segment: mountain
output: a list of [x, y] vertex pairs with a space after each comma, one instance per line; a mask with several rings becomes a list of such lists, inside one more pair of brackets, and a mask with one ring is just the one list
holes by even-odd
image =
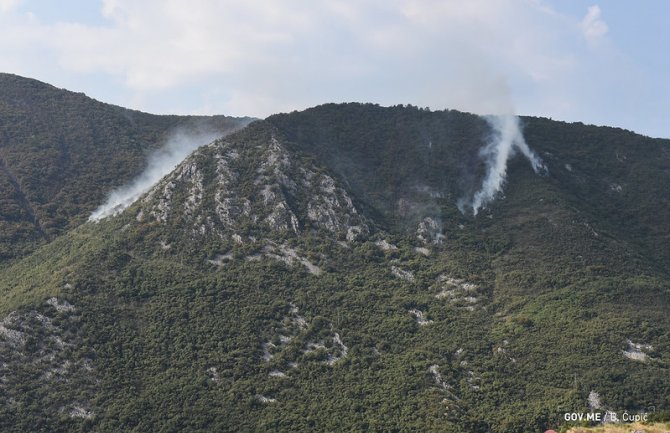
[[546, 164], [547, 172], [537, 175], [520, 156], [510, 161], [504, 193], [476, 216], [459, 212], [457, 202], [477, 189], [486, 169], [479, 152], [492, 134], [488, 123], [479, 116], [453, 111], [431, 111], [409, 106], [383, 107], [370, 104], [329, 104], [298, 112], [270, 116], [196, 150], [123, 213], [94, 222], [79, 223], [0, 271], [0, 340], [0, 425], [4, 431], [409, 431], [520, 432], [560, 427], [564, 413], [597, 410], [640, 411], [655, 407], [659, 421], [670, 406], [670, 270], [666, 246], [670, 142], [615, 129], [523, 117], [525, 139]]
[[157, 116], [98, 102], [82, 94], [60, 89], [38, 81], [9, 74], [0, 74], [0, 262], [28, 254], [37, 247], [83, 222], [113, 188], [125, 184], [143, 170], [149, 153], [161, 147], [175, 132], [192, 133], [205, 130], [219, 136], [241, 127], [251, 120], [217, 116]]
[[[295, 150], [313, 154], [348, 183], [353, 192], [369, 203], [386, 224], [395, 229], [414, 228], [417, 217], [443, 215], [453, 221], [464, 219], [453, 203], [480, 187], [484, 166], [478, 152], [491, 131], [483, 118], [455, 111], [435, 112], [400, 106], [385, 109], [368, 105], [350, 104], [346, 106], [327, 104], [304, 112], [271, 116], [268, 120], [284, 133]], [[667, 223], [670, 219], [670, 190], [666, 187], [670, 179], [670, 158], [668, 140], [652, 139], [619, 129], [558, 122], [540, 118], [524, 118], [524, 135], [531, 148], [536, 149], [549, 167], [548, 177], [531, 177], [529, 167], [520, 159], [513, 160], [509, 168], [511, 178], [521, 178], [506, 190], [507, 199], [497, 202], [491, 211], [508, 220], [532, 219], [545, 222], [561, 211], [571, 212], [570, 217], [595, 222], [614, 237], [635, 244], [635, 250], [641, 250], [663, 270], [670, 265], [669, 235]], [[531, 200], [543, 200], [542, 206]], [[522, 184], [527, 178], [531, 184]], [[445, 230], [454, 229], [447, 224]]]

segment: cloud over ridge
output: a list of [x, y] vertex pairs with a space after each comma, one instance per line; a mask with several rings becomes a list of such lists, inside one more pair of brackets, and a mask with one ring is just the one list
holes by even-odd
[[[610, 33], [603, 8], [595, 4], [578, 17], [559, 13], [545, 0], [401, 0], [348, 2], [343, 0], [274, 2], [258, 0], [195, 0], [188, 2], [173, 0], [103, 0], [96, 22], [80, 20], [49, 22], [30, 10], [30, 1], [4, 0], [0, 5], [12, 5], [0, 18], [0, 68], [65, 86], [83, 85], [100, 92], [91, 96], [121, 105], [153, 112], [242, 115], [261, 117], [278, 112], [300, 109], [326, 102], [374, 102], [386, 105], [410, 103], [435, 109], [449, 108], [485, 114], [498, 113], [496, 98], [484, 98], [503, 83], [518, 112], [574, 120], [611, 124], [628, 117], [611, 100], [626, 101], [634, 97], [625, 87], [612, 84], [636, 75], [635, 68], [607, 41]], [[98, 86], [101, 81], [115, 86]], [[600, 98], [592, 95], [613, 95]]]

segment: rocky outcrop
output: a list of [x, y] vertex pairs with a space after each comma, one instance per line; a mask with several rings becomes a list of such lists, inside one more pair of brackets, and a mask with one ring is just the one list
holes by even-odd
[[19, 406], [33, 403], [26, 391], [26, 386], [36, 385], [43, 389], [49, 389], [61, 396], [58, 401], [44, 401], [40, 410], [48, 417], [52, 417], [59, 413], [73, 418], [91, 419], [95, 416], [86, 391], [94, 388], [96, 381], [96, 371], [92, 359], [82, 354], [80, 339], [73, 330], [79, 328], [79, 314], [76, 307], [64, 300], [53, 297], [49, 299], [40, 307], [32, 310], [11, 312], [0, 321], [0, 398], [11, 406]]
[[172, 173], [153, 188], [141, 201], [137, 217], [138, 224], [157, 223], [164, 225], [179, 224], [192, 236], [214, 236], [242, 244], [254, 229], [283, 236], [298, 236], [314, 230], [329, 232], [336, 237], [350, 241], [358, 236], [369, 232], [369, 227], [348, 193], [336, 180], [309, 162], [291, 153], [276, 135], [276, 131], [264, 122], [257, 122], [243, 131], [212, 143], [197, 150]]

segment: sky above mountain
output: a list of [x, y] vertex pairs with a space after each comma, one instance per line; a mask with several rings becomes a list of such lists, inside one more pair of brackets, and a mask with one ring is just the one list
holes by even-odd
[[151, 112], [264, 116], [277, 112], [300, 109], [326, 102], [375, 102], [386, 105], [406, 103], [434, 109], [452, 108], [484, 114], [510, 112], [628, 128], [650, 136], [670, 137], [670, 87], [664, 72], [670, 69], [670, 59], [666, 54], [670, 33], [665, 21], [670, 14], [670, 1], [651, 0], [634, 4], [612, 0], [589, 1], [529, 0], [397, 0], [325, 1], [148, 0], [140, 2], [129, 0], [0, 0], [0, 70], [43, 80], [112, 103]]

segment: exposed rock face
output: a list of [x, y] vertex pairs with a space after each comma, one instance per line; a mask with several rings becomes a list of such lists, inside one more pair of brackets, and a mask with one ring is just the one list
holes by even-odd
[[47, 300], [43, 307], [33, 310], [10, 313], [0, 321], [0, 399], [19, 405], [26, 404], [25, 398], [31, 398], [22, 391], [25, 384], [35, 380], [44, 388], [56, 391], [63, 397], [57, 401], [44, 401], [41, 409], [46, 413], [61, 413], [73, 418], [93, 418], [96, 414], [90, 409], [86, 389], [92, 389], [97, 379], [92, 359], [81, 355], [78, 337], [72, 330], [79, 327], [79, 318], [76, 307], [65, 301], [54, 297]]
[[241, 132], [198, 149], [169, 176], [164, 179], [143, 198], [137, 218], [139, 223], [180, 224], [192, 235], [214, 236], [244, 244], [246, 232], [255, 229], [270, 233], [293, 236], [314, 230], [323, 230], [350, 241], [369, 231], [369, 227], [346, 191], [330, 176], [322, 172], [312, 164], [289, 153], [272, 128], [263, 122], [258, 122]]
[[396, 277], [404, 280], [411, 283], [415, 281], [415, 277], [414, 274], [410, 271], [405, 270], [400, 268], [396, 266], [391, 266], [391, 273]]
[[591, 390], [588, 396], [588, 397], [587, 401], [590, 409], [593, 410], [599, 410], [603, 408], [603, 404], [602, 403], [600, 394], [593, 390]]
[[435, 298], [446, 300], [453, 304], [458, 305], [463, 309], [474, 311], [476, 307], [480, 306], [481, 300], [477, 285], [462, 279], [453, 278], [446, 274], [441, 274], [436, 281], [440, 291], [435, 296]]
[[416, 231], [417, 238], [422, 242], [427, 245], [432, 244], [442, 244], [444, 240], [444, 236], [442, 233], [442, 227], [440, 223], [434, 219], [430, 217], [425, 217], [419, 224]]
[[627, 340], [627, 350], [623, 350], [623, 355], [627, 358], [636, 361], [642, 362], [646, 362], [650, 359], [646, 352], [653, 350], [652, 346], [648, 344], [639, 343], [635, 343], [630, 340]]
[[413, 316], [414, 316], [416, 321], [418, 325], [422, 326], [427, 325], [433, 323], [433, 321], [431, 320], [426, 319], [424, 315], [424, 312], [417, 309], [410, 309], [408, 312]]
[[[287, 316], [283, 318], [277, 334], [273, 335], [273, 340], [261, 344], [262, 353], [261, 358], [265, 363], [270, 363], [278, 355], [282, 358], [291, 358], [284, 365], [277, 366], [296, 368], [302, 363], [307, 362], [317, 361], [329, 366], [333, 366], [340, 360], [347, 357], [349, 349], [342, 340], [340, 334], [334, 331], [332, 323], [309, 323], [299, 312], [298, 308], [294, 304], [290, 304], [290, 308]], [[286, 375], [281, 369], [275, 369], [268, 374], [272, 377], [285, 377]], [[315, 332], [325, 326], [325, 332]]]
[[429, 366], [429, 371], [433, 377], [435, 384], [439, 387], [444, 390], [451, 388], [443, 379], [441, 374], [439, 371], [440, 366], [436, 364]]
[[397, 251], [398, 249], [397, 245], [392, 244], [387, 241], [383, 239], [382, 239], [375, 242], [375, 245], [379, 247], [382, 251]]
[[311, 274], [320, 275], [322, 271], [319, 267], [315, 265], [307, 259], [299, 255], [296, 250], [286, 245], [275, 246], [271, 241], [267, 241], [268, 245], [264, 248], [265, 252], [265, 256], [285, 263], [288, 265], [292, 265], [298, 263], [302, 264]]

